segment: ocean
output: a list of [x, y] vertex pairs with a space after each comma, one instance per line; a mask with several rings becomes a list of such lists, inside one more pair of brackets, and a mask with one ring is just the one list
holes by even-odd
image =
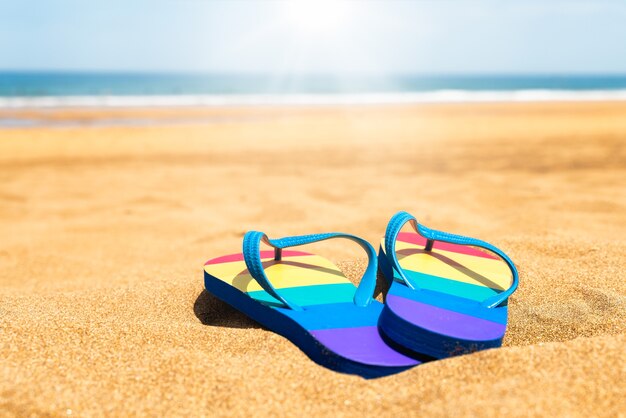
[[114, 73], [45, 72], [0, 72], [0, 108], [80, 107], [197, 106], [283, 104], [350, 104], [460, 102], [608, 100], [626, 100], [626, 75], [421, 75], [363, 76], [297, 75], [202, 74]]

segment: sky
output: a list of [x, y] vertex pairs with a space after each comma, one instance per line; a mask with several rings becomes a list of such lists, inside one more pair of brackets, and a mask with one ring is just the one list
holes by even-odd
[[34, 70], [190, 72], [247, 73], [361, 73], [365, 74], [512, 73], [517, 74], [626, 73], [626, 0], [571, 1], [553, 0], [393, 0], [381, 1], [359, 0], [126, 0], [0, 0], [0, 70]]

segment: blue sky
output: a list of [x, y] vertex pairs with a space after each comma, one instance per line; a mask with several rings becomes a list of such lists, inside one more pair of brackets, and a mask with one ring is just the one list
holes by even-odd
[[0, 0], [0, 70], [193, 71], [291, 73], [626, 73], [626, 0], [572, 1], [506, 0], [326, 1], [308, 2], [300, 0], [281, 1], [265, 0], [169, 0], [107, 0], [74, 1], [66, 0]]

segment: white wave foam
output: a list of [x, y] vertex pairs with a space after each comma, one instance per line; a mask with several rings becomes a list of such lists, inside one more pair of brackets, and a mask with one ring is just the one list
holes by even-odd
[[446, 90], [426, 92], [342, 94], [294, 94], [272, 95], [174, 95], [152, 96], [50, 96], [28, 97], [0, 97], [0, 108], [18, 109], [23, 108], [104, 107], [169, 107], [275, 105], [357, 105], [431, 103], [513, 102], [587, 101], [626, 101], [626, 89], [624, 90], [586, 90], [582, 91], [562, 90], [534, 90], [488, 91]]

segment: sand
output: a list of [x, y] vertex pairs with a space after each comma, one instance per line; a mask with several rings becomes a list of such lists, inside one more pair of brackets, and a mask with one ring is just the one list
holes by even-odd
[[[625, 416], [626, 402], [626, 103], [553, 103], [358, 107], [124, 110], [2, 111], [0, 117], [38, 117], [55, 126], [0, 130], [0, 416], [188, 415], [469, 416]], [[202, 265], [209, 258], [238, 251], [245, 229], [260, 229], [274, 236], [330, 231], [349, 231], [377, 244], [391, 215], [400, 208], [410, 211], [428, 226], [485, 239], [505, 250], [520, 267], [521, 285], [510, 301], [509, 329], [502, 348], [426, 364], [401, 374], [373, 381], [332, 372], [310, 361], [298, 348], [203, 292]], [[310, 249], [337, 261], [354, 280], [364, 266], [359, 247], [340, 241], [314, 245]], [[125, 119], [134, 126], [105, 126], [109, 119]], [[157, 124], [131, 123], [145, 117], [161, 120]]]

